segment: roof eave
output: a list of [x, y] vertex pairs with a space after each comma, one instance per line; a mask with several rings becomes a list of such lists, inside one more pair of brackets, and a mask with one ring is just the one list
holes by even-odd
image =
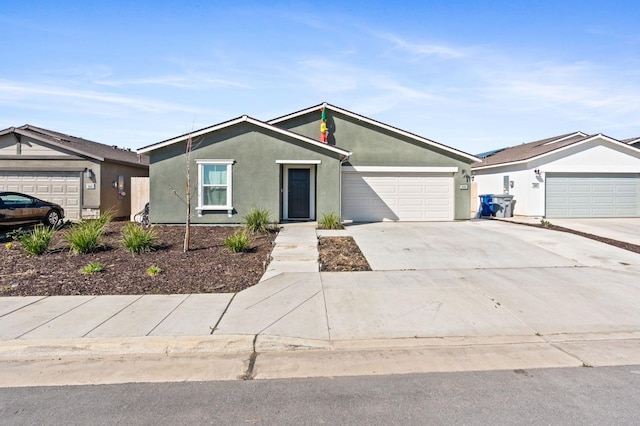
[[625, 149], [634, 150], [638, 149], [627, 144], [605, 135], [599, 132], [598, 134], [592, 135], [582, 140], [576, 142], [544, 153], [539, 155], [530, 157], [523, 159], [509, 162], [493, 164], [492, 165], [471, 167], [474, 170], [483, 170], [493, 168], [524, 164], [564, 151], [568, 150], [592, 141], [597, 138], [603, 139], [607, 142]]
[[26, 136], [39, 141], [67, 150], [98, 161], [104, 161], [104, 157], [99, 156], [73, 147], [68, 146], [63, 143], [58, 142], [47, 137], [43, 137], [32, 131], [25, 130], [19, 129], [15, 129], [14, 132], [23, 136]]

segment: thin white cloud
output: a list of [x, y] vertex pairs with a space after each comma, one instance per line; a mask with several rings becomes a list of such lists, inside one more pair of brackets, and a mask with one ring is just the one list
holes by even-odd
[[212, 86], [218, 86], [238, 88], [251, 88], [246, 84], [229, 80], [213, 78], [200, 75], [184, 75], [182, 76], [164, 76], [143, 78], [131, 79], [106, 79], [94, 80], [93, 83], [100, 85], [115, 87], [130, 86], [161, 86], [179, 88], [203, 89], [203, 85]]
[[632, 113], [640, 108], [640, 85], [634, 82], [632, 76], [626, 76], [624, 72], [613, 67], [595, 65], [584, 62], [571, 64], [535, 63], [526, 64], [527, 70], [522, 71], [523, 63], [510, 67], [500, 66], [500, 72], [487, 80], [486, 84], [492, 98], [498, 97], [505, 101], [510, 100], [527, 102], [530, 106], [534, 104], [541, 108], [552, 106], [565, 108], [568, 114], [578, 111], [587, 111], [592, 115]]
[[27, 100], [35, 104], [40, 102], [50, 105], [52, 109], [58, 108], [62, 100], [67, 103], [80, 102], [84, 106], [89, 102], [97, 107], [101, 105], [115, 106], [119, 108], [154, 113], [164, 113], [172, 111], [202, 112], [202, 110], [190, 106], [139, 97], [125, 96], [117, 94], [105, 93], [88, 90], [79, 90], [63, 87], [56, 87], [29, 85], [8, 81], [0, 81], [0, 104], [15, 104], [23, 107], [17, 102]]
[[424, 42], [422, 43], [412, 42], [408, 41], [397, 35], [389, 33], [372, 33], [377, 37], [392, 43], [395, 49], [405, 51], [412, 55], [423, 57], [436, 57], [446, 59], [451, 59], [460, 58], [465, 56], [465, 52], [460, 49], [443, 45]]

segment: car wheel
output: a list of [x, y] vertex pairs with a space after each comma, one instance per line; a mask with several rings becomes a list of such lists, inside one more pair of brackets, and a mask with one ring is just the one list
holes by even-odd
[[51, 226], [55, 226], [59, 223], [60, 219], [60, 214], [58, 211], [54, 210], [50, 210], [46, 215], [44, 221], [46, 225]]

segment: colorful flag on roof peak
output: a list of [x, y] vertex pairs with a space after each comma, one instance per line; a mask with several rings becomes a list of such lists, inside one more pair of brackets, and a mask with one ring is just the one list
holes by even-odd
[[321, 115], [320, 134], [321, 132], [320, 139], [322, 142], [327, 143], [327, 136], [328, 132], [326, 118], [326, 104], [324, 104], [322, 110]]

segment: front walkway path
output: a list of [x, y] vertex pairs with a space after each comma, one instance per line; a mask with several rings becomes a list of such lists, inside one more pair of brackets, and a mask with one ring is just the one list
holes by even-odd
[[266, 271], [260, 281], [264, 281], [282, 273], [289, 272], [319, 272], [316, 228], [317, 222], [302, 222], [300, 223], [290, 223], [281, 225], [281, 229], [275, 240], [275, 246], [271, 254], [272, 259], [268, 266]]

